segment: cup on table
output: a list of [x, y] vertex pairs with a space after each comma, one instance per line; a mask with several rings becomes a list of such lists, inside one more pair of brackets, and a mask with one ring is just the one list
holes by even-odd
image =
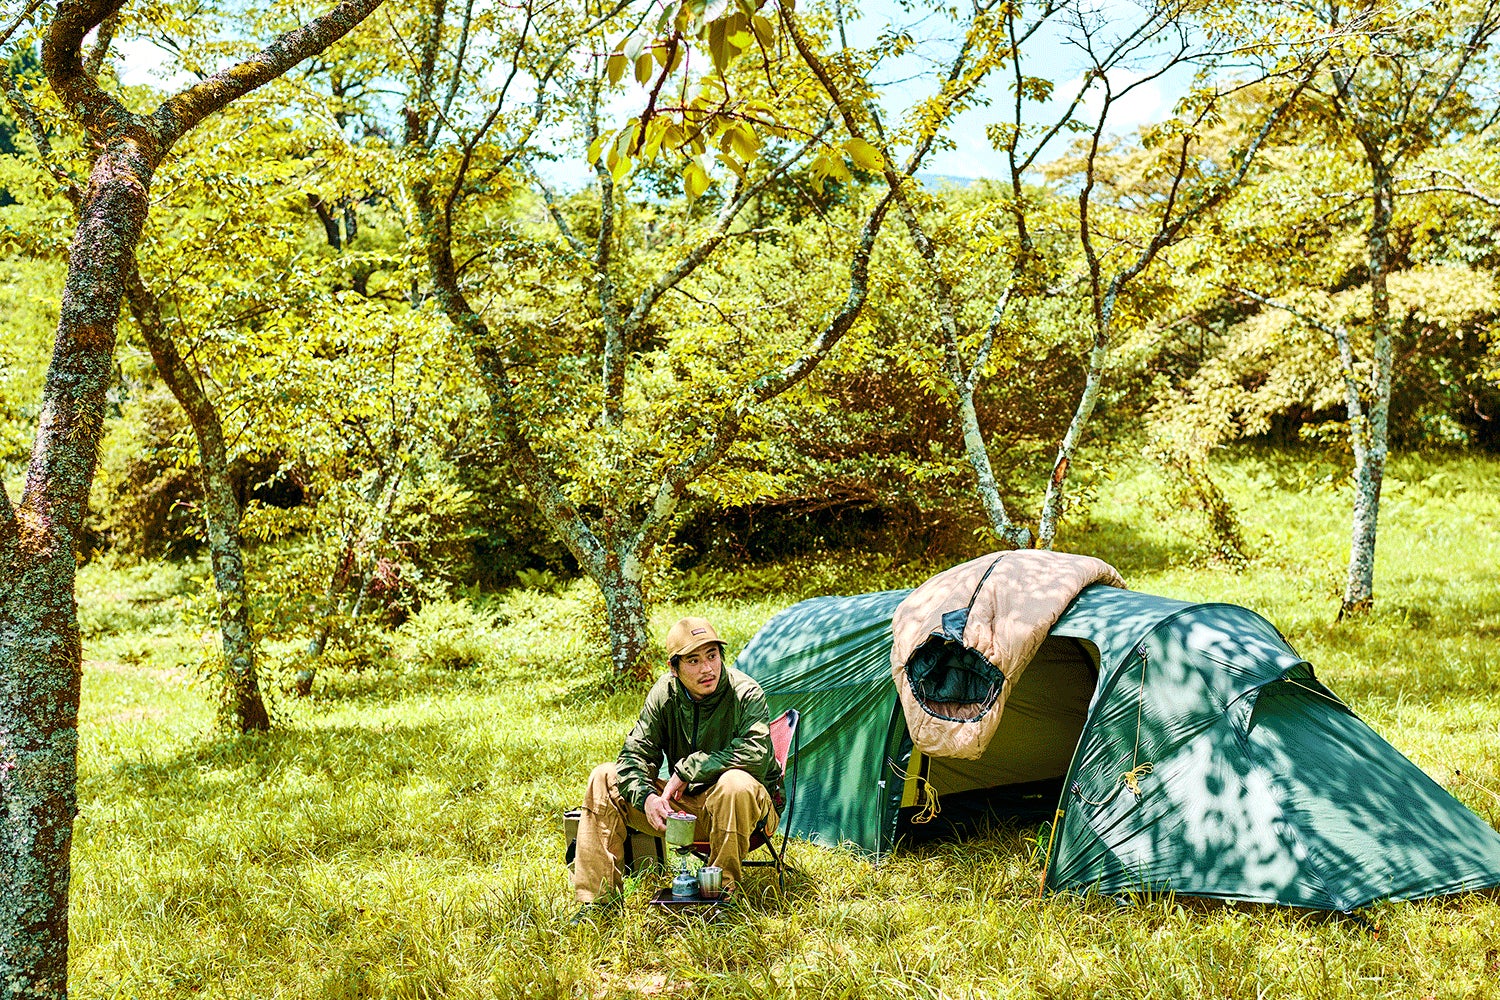
[[709, 899], [717, 899], [722, 892], [722, 868], [715, 866], [703, 866], [698, 873], [698, 882], [699, 894], [703, 897]]

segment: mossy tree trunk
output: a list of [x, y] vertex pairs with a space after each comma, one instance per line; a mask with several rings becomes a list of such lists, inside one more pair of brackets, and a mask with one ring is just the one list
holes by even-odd
[[380, 0], [348, 0], [309, 24], [289, 32], [249, 59], [197, 83], [168, 99], [151, 114], [133, 114], [84, 70], [83, 38], [123, 7], [123, 0], [60, 0], [42, 46], [43, 66], [51, 86], [68, 112], [88, 134], [94, 157], [86, 190], [82, 191], [51, 361], [46, 375], [31, 460], [17, 505], [0, 489], [0, 805], [0, 997], [66, 998], [70, 851], [76, 803], [77, 733], [82, 651], [75, 601], [76, 548], [96, 464], [120, 308], [149, 209], [149, 189], [154, 172], [171, 146], [203, 119], [342, 37], [380, 4]]
[[1354, 493], [1351, 524], [1351, 551], [1338, 618], [1369, 613], [1374, 603], [1373, 575], [1378, 527], [1379, 504], [1388, 452], [1389, 407], [1391, 402], [1393, 345], [1387, 277], [1389, 269], [1389, 233], [1392, 216], [1393, 184], [1391, 173], [1375, 151], [1366, 151], [1371, 171], [1372, 219], [1365, 239], [1370, 285], [1372, 368], [1368, 405], [1360, 408], [1348, 340], [1340, 344], [1341, 361], [1346, 366], [1346, 383], [1350, 388], [1350, 438], [1354, 461]]
[[76, 794], [77, 717], [80, 693], [81, 645], [74, 593], [78, 538], [93, 477], [107, 391], [112, 379], [116, 321], [124, 286], [147, 214], [149, 183], [161, 151], [150, 135], [124, 135], [101, 151], [95, 161], [71, 252], [52, 359], [47, 374], [33, 455], [19, 505], [12, 511], [8, 497], [0, 505], [0, 663], [0, 887], [0, 996], [66, 996], [69, 859]]
[[252, 626], [240, 531], [242, 512], [233, 487], [224, 432], [218, 409], [178, 350], [166, 326], [157, 297], [146, 287], [137, 270], [131, 272], [126, 289], [128, 303], [160, 375], [189, 419], [198, 449], [204, 497], [204, 516], [218, 604], [223, 659], [220, 722], [242, 733], [267, 730], [271, 724], [260, 690], [256, 664], [256, 645]]

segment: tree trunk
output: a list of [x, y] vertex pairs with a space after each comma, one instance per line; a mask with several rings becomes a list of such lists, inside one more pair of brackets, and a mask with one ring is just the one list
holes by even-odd
[[77, 713], [80, 693], [81, 645], [74, 596], [76, 566], [74, 554], [96, 462], [107, 392], [113, 376], [113, 352], [119, 308], [148, 209], [148, 188], [158, 153], [136, 135], [98, 151], [72, 248], [52, 360], [47, 374], [33, 455], [19, 509], [0, 504], [0, 664], [0, 885], [0, 995], [7, 997], [65, 997], [71, 835], [76, 806]]
[[285, 34], [251, 58], [175, 94], [148, 116], [134, 115], [83, 72], [82, 41], [100, 22], [123, 6], [122, 0], [58, 0], [42, 46], [42, 64], [55, 95], [88, 135], [93, 162], [70, 255], [52, 358], [45, 379], [32, 453], [20, 504], [14, 508], [0, 483], [0, 808], [0, 997], [66, 998], [71, 837], [76, 809], [77, 730], [82, 650], [74, 598], [77, 542], [96, 465], [109, 387], [119, 312], [149, 209], [149, 186], [156, 166], [174, 142], [208, 116], [340, 38], [369, 14], [382, 0], [345, 0], [324, 16]]
[[989, 340], [966, 377], [960, 351], [960, 330], [951, 287], [943, 272], [936, 249], [901, 186], [900, 179], [887, 172], [887, 186], [896, 200], [909, 233], [925, 265], [934, 291], [945, 357], [943, 369], [957, 397], [957, 414], [967, 456], [975, 475], [978, 494], [995, 534], [1002, 544], [1016, 548], [1028, 548], [1031, 543], [1031, 531], [1011, 519], [1000, 495], [975, 405], [973, 384], [978, 380], [987, 353]]
[[647, 677], [653, 666], [644, 659], [650, 643], [649, 624], [645, 604], [640, 560], [629, 557], [622, 559], [613, 556], [607, 560], [606, 570], [598, 581], [605, 600], [607, 625], [609, 630], [611, 672], [616, 676]]
[[1355, 490], [1351, 531], [1351, 553], [1339, 618], [1367, 613], [1373, 606], [1373, 577], [1380, 497], [1388, 451], [1388, 428], [1393, 354], [1387, 285], [1389, 229], [1392, 215], [1393, 181], [1389, 170], [1372, 156], [1372, 223], [1366, 240], [1371, 293], [1371, 325], [1373, 360], [1369, 402], [1363, 421], [1352, 421], [1350, 430], [1355, 458]]
[[1103, 381], [1104, 367], [1108, 359], [1114, 292], [1111, 288], [1102, 317], [1097, 319], [1096, 338], [1090, 353], [1085, 385], [1076, 409], [1060, 445], [1046, 490], [1038, 526], [1038, 546], [1045, 549], [1052, 549], [1059, 519], [1064, 511], [1064, 489], [1072, 461], [1095, 407]]
[[978, 493], [995, 533], [1003, 543], [1016, 548], [1029, 548], [1032, 541], [1031, 533], [1026, 527], [1011, 520], [1002, 500], [979, 422], [972, 391], [961, 385], [954, 386], [959, 390], [958, 405], [961, 429], [969, 462], [975, 473]]
[[340, 601], [340, 595], [347, 582], [349, 569], [355, 558], [351, 528], [345, 535], [339, 548], [338, 560], [328, 579], [316, 617], [316, 624], [304, 655], [304, 663], [294, 676], [292, 687], [293, 693], [300, 698], [310, 695], [319, 662], [324, 653], [331, 633], [333, 617]]
[[220, 712], [222, 723], [242, 733], [268, 730], [270, 723], [258, 682], [255, 641], [251, 620], [239, 528], [242, 514], [232, 484], [223, 429], [216, 407], [182, 358], [165, 327], [158, 302], [137, 273], [132, 274], [127, 288], [129, 304], [160, 374], [187, 416], [198, 446], [205, 501], [204, 512], [219, 609], [221, 640], [224, 662]]
[[[352, 565], [355, 557], [351, 538], [347, 534], [341, 550], [340, 564], [336, 566], [324, 595], [323, 612], [307, 648], [304, 663], [294, 677], [293, 692], [301, 698], [310, 695], [319, 661], [324, 653], [331, 630], [331, 620], [337, 595], [347, 580], [346, 565]], [[388, 535], [391, 516], [400, 488], [402, 466], [399, 453], [402, 430], [412, 419], [416, 410], [417, 396], [407, 408], [402, 425], [393, 428], [390, 457], [385, 470], [376, 487], [382, 499], [375, 516], [375, 534], [372, 545], [372, 559]], [[350, 610], [350, 619], [359, 618], [374, 568], [368, 566], [361, 572], [359, 588]]]
[[69, 857], [76, 798], [77, 710], [80, 691], [81, 647], [73, 593], [74, 559], [64, 531], [34, 540], [51, 549], [50, 554], [23, 551], [27, 546], [7, 545], [2, 556], [6, 592], [0, 600], [0, 656], [5, 664], [0, 676], [0, 887], [0, 997], [66, 997]]

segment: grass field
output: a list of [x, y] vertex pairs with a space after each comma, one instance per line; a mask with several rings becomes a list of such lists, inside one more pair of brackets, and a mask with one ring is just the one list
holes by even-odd
[[[490, 655], [474, 670], [442, 671], [415, 663], [322, 678], [311, 700], [277, 699], [278, 727], [268, 735], [233, 739], [213, 733], [211, 698], [182, 664], [201, 638], [185, 635], [171, 599], [188, 585], [184, 567], [84, 568], [79, 594], [86, 635], [72, 913], [72, 995], [83, 1000], [102, 997], [1161, 997], [1500, 997], [1500, 899], [1475, 895], [1369, 909], [1366, 923], [1264, 907], [1223, 907], [1167, 897], [1124, 906], [1104, 898], [1037, 897], [1037, 828], [998, 829], [982, 840], [902, 851], [877, 868], [856, 855], [794, 843], [786, 893], [765, 875], [747, 875], [748, 907], [711, 924], [648, 912], [639, 883], [616, 921], [573, 929], [559, 813], [577, 801], [590, 765], [613, 756], [639, 705], [642, 688], [602, 682], [603, 656], [578, 636], [585, 589], [500, 595]], [[1310, 456], [1246, 451], [1217, 471], [1243, 518], [1254, 559], [1239, 573], [1195, 560], [1194, 515], [1169, 508], [1146, 469], [1105, 482], [1085, 524], [1072, 526], [1060, 546], [1109, 559], [1137, 590], [1247, 604], [1276, 622], [1324, 679], [1376, 729], [1495, 826], [1500, 817], [1500, 460], [1409, 456], [1395, 461], [1382, 510], [1376, 613], [1356, 623], [1334, 623], [1345, 557], [1348, 500], [1334, 466]], [[656, 608], [660, 629], [688, 610], [713, 617], [735, 650], [774, 612], [802, 596], [913, 584], [933, 568], [836, 555], [753, 574], [761, 589]]]

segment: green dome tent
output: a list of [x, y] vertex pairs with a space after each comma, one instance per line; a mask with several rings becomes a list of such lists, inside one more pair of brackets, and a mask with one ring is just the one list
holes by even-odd
[[977, 760], [944, 759], [914, 751], [891, 673], [892, 617], [910, 591], [809, 599], [777, 615], [748, 643], [735, 664], [763, 685], [773, 716], [790, 707], [802, 712], [792, 833], [826, 845], [850, 843], [879, 857], [892, 849], [901, 818], [933, 802], [966, 801], [1017, 814], [1039, 804], [1056, 819], [1044, 886], [1050, 890], [1153, 891], [1347, 911], [1379, 899], [1413, 899], [1500, 885], [1500, 835], [1370, 729], [1321, 683], [1269, 622], [1247, 609], [1225, 604], [1192, 604], [1096, 584], [1084, 588], [1060, 617], [1011, 690], [998, 729]]

